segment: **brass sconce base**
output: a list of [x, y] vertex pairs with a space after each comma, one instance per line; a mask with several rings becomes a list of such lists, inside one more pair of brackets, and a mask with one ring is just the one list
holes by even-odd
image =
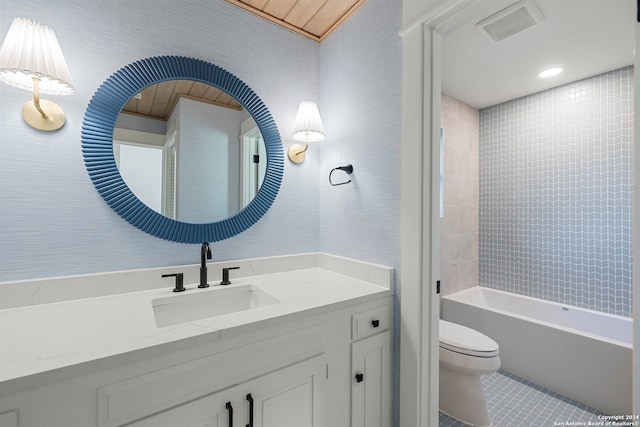
[[55, 103], [47, 100], [38, 100], [42, 111], [47, 111], [44, 114], [39, 111], [34, 102], [34, 100], [30, 100], [24, 104], [22, 111], [23, 118], [27, 124], [36, 129], [43, 131], [54, 131], [59, 129], [66, 123], [66, 118], [63, 109]]
[[291, 161], [298, 164], [304, 162], [305, 158], [306, 150], [308, 149], [308, 145], [304, 147], [298, 144], [292, 144], [288, 150], [288, 156]]

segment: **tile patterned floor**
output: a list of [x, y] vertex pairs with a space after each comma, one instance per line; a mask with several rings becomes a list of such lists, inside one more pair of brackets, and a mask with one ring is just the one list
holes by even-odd
[[[575, 422], [586, 425], [591, 421], [598, 421], [598, 416], [602, 413], [581, 403], [572, 400], [501, 370], [494, 374], [483, 377], [482, 382], [487, 397], [489, 412], [492, 418], [493, 427], [552, 427], [560, 423]], [[440, 412], [439, 421], [440, 427], [468, 427], [468, 425], [452, 418]]]

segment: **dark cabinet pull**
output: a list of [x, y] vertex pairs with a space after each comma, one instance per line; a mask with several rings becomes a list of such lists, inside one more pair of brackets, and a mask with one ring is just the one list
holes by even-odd
[[229, 420], [228, 425], [229, 427], [233, 427], [233, 408], [231, 402], [227, 402], [225, 406], [228, 411], [229, 415]]
[[372, 323], [373, 328], [378, 328], [380, 324], [380, 321], [376, 319], [377, 320], [373, 320]]
[[360, 373], [359, 373], [355, 375], [356, 382], [360, 383], [361, 382], [364, 380], [364, 374]]
[[246, 425], [246, 427], [254, 427], [253, 421], [254, 411], [254, 401], [251, 394], [246, 394], [246, 399], [249, 403], [249, 424]]

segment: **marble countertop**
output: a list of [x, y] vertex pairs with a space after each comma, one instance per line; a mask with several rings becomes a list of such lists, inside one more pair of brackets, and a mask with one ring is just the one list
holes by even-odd
[[[378, 279], [368, 280], [365, 263], [352, 264], [337, 257], [339, 268], [333, 268], [331, 262], [296, 270], [234, 278], [229, 286], [214, 285], [205, 289], [198, 289], [194, 283], [185, 282], [186, 292], [172, 293], [173, 278], [160, 281], [162, 288], [17, 307], [0, 310], [0, 386], [4, 392], [15, 391], [34, 386], [43, 381], [38, 376], [54, 373], [60, 378], [72, 376], [74, 367], [85, 365], [84, 370], [110, 366], [106, 361], [134, 352], [147, 351], [149, 356], [171, 343], [182, 342], [185, 346], [214, 341], [249, 330], [259, 322], [262, 327], [286, 322], [356, 304], [375, 300], [392, 294], [392, 280], [392, 269], [377, 271]], [[251, 309], [164, 327], [157, 327], [152, 304], [153, 299], [165, 297], [179, 298], [183, 296], [212, 293], [248, 284], [265, 292], [280, 302]]]

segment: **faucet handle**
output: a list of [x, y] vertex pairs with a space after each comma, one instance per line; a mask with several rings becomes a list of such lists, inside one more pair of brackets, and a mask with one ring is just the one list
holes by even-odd
[[229, 279], [229, 270], [233, 270], [241, 268], [237, 266], [235, 267], [227, 267], [222, 269], [222, 280], [219, 285], [227, 285], [231, 284], [230, 280]]
[[174, 274], [170, 274], [162, 275], [163, 278], [168, 277], [175, 277], [175, 287], [172, 292], [181, 292], [185, 291], [185, 290], [183, 282], [183, 273], [172, 273]]

